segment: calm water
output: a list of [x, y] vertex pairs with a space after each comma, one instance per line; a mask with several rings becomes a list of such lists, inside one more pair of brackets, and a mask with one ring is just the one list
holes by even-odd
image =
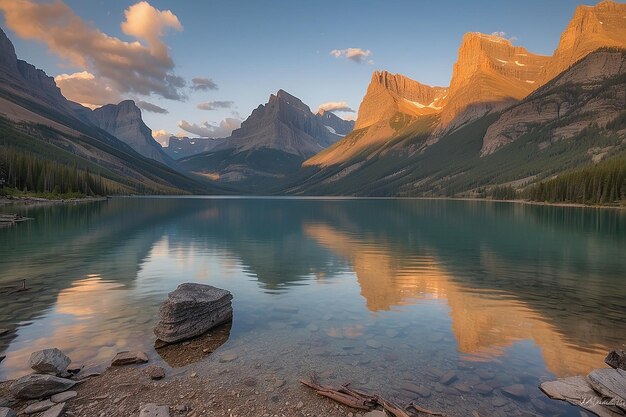
[[[0, 289], [0, 327], [9, 331], [0, 337], [0, 355], [8, 355], [0, 365], [0, 380], [25, 374], [28, 355], [37, 348], [59, 347], [78, 362], [103, 362], [124, 349], [143, 349], [158, 362], [152, 331], [159, 303], [181, 282], [207, 283], [230, 290], [234, 295], [235, 317], [227, 343], [196, 366], [217, 366], [219, 352], [236, 352], [241, 362], [274, 364], [274, 371], [299, 378], [314, 368], [333, 383], [348, 380], [406, 401], [416, 396], [402, 389], [406, 381], [422, 385], [433, 393], [421, 403], [444, 410], [479, 405], [508, 415], [516, 408], [548, 413], [540, 407], [556, 407], [551, 413], [572, 414], [571, 407], [545, 402], [536, 385], [546, 379], [584, 373], [602, 365], [607, 350], [626, 344], [626, 213], [610, 210], [547, 207], [481, 202], [405, 200], [230, 199], [186, 198], [121, 198], [99, 203], [26, 209], [4, 208], [34, 217], [34, 221], [0, 231], [0, 288], [25, 279], [30, 291], [10, 294]], [[517, 401], [503, 396], [498, 388], [516, 383], [525, 384], [530, 397]], [[440, 373], [456, 371], [457, 381], [449, 385], [439, 384]], [[496, 398], [504, 398], [508, 403], [500, 409]]]

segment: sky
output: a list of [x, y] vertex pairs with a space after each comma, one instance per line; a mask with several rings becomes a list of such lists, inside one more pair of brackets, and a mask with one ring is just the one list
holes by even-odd
[[535, 53], [550, 55], [578, 4], [596, 4], [572, 0], [477, 1], [341, 0], [328, 1], [282, 0], [147, 1], [101, 0], [0, 0], [0, 19], [3, 28], [16, 47], [17, 56], [53, 75], [67, 98], [93, 106], [132, 98], [142, 107], [144, 120], [161, 142], [171, 134], [195, 136], [226, 136], [259, 105], [267, 102], [270, 94], [282, 89], [298, 97], [315, 111], [324, 104], [341, 117], [354, 119], [373, 72], [378, 69], [399, 73], [426, 84], [448, 86], [462, 35], [467, 32], [498, 33]]

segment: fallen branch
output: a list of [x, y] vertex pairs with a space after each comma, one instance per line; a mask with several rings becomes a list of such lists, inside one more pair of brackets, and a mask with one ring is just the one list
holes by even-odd
[[[324, 396], [347, 406], [358, 409], [370, 411], [375, 409], [379, 406], [393, 417], [412, 417], [404, 409], [392, 402], [378, 395], [373, 395], [351, 388], [349, 383], [343, 385], [341, 388], [337, 389], [319, 384], [315, 374], [310, 375], [310, 381], [300, 380], [302, 384], [316, 391], [317, 394]], [[445, 417], [445, 414], [433, 411], [423, 408], [412, 402], [406, 408], [412, 407], [415, 411], [435, 416], [441, 416]]]

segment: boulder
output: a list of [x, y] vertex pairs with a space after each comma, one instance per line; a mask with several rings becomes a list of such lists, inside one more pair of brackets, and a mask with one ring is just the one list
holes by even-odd
[[143, 406], [140, 410], [139, 417], [170, 417], [169, 410], [169, 406], [160, 406], [154, 403], [150, 403]]
[[17, 416], [16, 412], [9, 408], [5, 407], [0, 407], [0, 417], [17, 417]]
[[626, 370], [626, 352], [619, 349], [614, 350], [610, 351], [605, 359], [605, 363], [615, 369], [619, 369]]
[[51, 348], [38, 351], [32, 353], [29, 360], [29, 366], [38, 373], [48, 373], [57, 375], [65, 372], [71, 361], [63, 352], [56, 348]]
[[133, 364], [139, 364], [148, 362], [148, 357], [144, 352], [138, 351], [124, 351], [116, 354], [111, 363], [112, 366], [123, 366]]
[[185, 283], [178, 286], [176, 290], [168, 294], [168, 299], [161, 305], [159, 313], [159, 321], [154, 330], [155, 335], [161, 340], [170, 343], [174, 343], [198, 336], [219, 325], [232, 320], [233, 313], [231, 301], [232, 297], [231, 292], [208, 285], [189, 283]]
[[50, 396], [67, 390], [73, 387], [78, 382], [46, 374], [32, 374], [20, 378], [12, 383], [10, 386], [10, 391], [13, 396], [20, 399], [36, 399]]

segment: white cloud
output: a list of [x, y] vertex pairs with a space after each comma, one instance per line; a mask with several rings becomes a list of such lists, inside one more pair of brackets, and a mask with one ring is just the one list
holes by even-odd
[[161, 129], [162, 130], [152, 130], [152, 137], [163, 147], [167, 147], [169, 144], [169, 140], [170, 136], [172, 136], [170, 133], [165, 130]]
[[207, 102], [199, 103], [197, 106], [198, 109], [203, 110], [212, 111], [210, 110], [225, 109], [229, 109], [233, 106], [234, 102], [232, 101], [209, 101], [211, 102]]
[[353, 113], [356, 111], [350, 107], [346, 101], [342, 101], [340, 102], [327, 102], [319, 105], [318, 110], [322, 110], [332, 112], [348, 112]]
[[192, 79], [192, 89], [196, 91], [202, 91], [217, 90], [218, 88], [217, 84], [211, 79], [202, 77], [196, 77]]
[[373, 54], [372, 51], [359, 48], [349, 48], [345, 49], [334, 49], [329, 53], [336, 58], [345, 58], [359, 64], [367, 62], [369, 64], [373, 64], [373, 60], [366, 60]]
[[106, 104], [117, 103], [121, 100], [121, 95], [112, 85], [101, 80], [97, 80], [94, 75], [86, 71], [69, 74], [60, 74], [55, 77], [55, 81], [57, 85], [62, 91], [65, 97], [92, 109]]
[[[160, 11], [144, 1], [128, 7], [125, 12], [125, 21], [121, 23], [122, 32], [137, 39], [128, 42], [104, 33], [77, 15], [63, 2], [40, 3], [32, 0], [0, 0], [0, 9], [4, 14], [6, 25], [21, 38], [39, 41], [45, 44], [49, 50], [68, 63], [93, 75], [95, 79], [106, 84], [120, 93], [133, 93], [143, 95], [153, 94], [170, 99], [180, 100], [186, 98], [181, 89], [185, 86], [185, 81], [173, 73], [174, 63], [162, 38], [167, 29], [182, 30], [182, 24], [170, 10]], [[70, 87], [66, 91], [62, 92], [70, 99], [80, 101], [76, 96], [72, 96]]]
[[226, 118], [219, 123], [219, 125], [213, 125], [208, 122], [200, 123], [202, 124], [191, 123], [185, 120], [179, 121], [178, 126], [181, 129], [185, 131], [201, 137], [210, 137], [217, 138], [230, 136], [233, 130], [239, 128], [241, 125], [241, 120], [232, 118]]
[[513, 36], [508, 37], [506, 32], [502, 31], [496, 31], [491, 33], [492, 36], [496, 36], [501, 38], [509, 40], [511, 42], [515, 42], [517, 39], [517, 37]]

